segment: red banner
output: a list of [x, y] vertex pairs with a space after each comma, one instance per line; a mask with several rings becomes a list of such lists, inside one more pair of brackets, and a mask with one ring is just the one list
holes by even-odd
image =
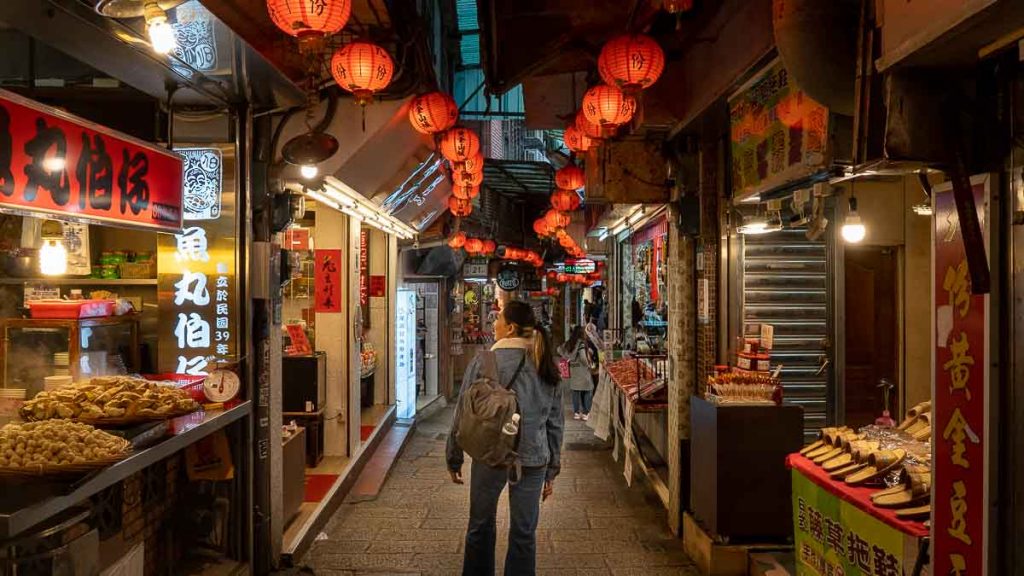
[[183, 162], [177, 154], [10, 93], [0, 90], [0, 207], [22, 211], [70, 216], [101, 223], [177, 232], [182, 228]]
[[372, 297], [385, 297], [387, 288], [386, 276], [382, 275], [374, 275], [370, 277], [369, 295]]
[[341, 249], [330, 249], [326, 250], [315, 250], [314, 264], [315, 268], [315, 310], [319, 313], [340, 313], [342, 309], [342, 292], [341, 273], [343, 265], [341, 258], [342, 253]]
[[[987, 469], [986, 448], [988, 400], [988, 296], [972, 294], [963, 241], [960, 232], [958, 216], [951, 188], [947, 185], [935, 188], [934, 273], [935, 332], [933, 406], [933, 514], [932, 523], [934, 559], [933, 574], [985, 574]], [[990, 242], [988, 224], [989, 177], [972, 177], [972, 186], [987, 244]]]

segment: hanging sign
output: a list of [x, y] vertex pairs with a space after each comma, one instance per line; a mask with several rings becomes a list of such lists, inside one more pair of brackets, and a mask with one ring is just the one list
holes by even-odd
[[370, 275], [369, 292], [370, 297], [385, 297], [387, 288], [386, 276], [382, 275]]
[[589, 274], [597, 271], [596, 262], [590, 259], [568, 259], [563, 262], [556, 264], [556, 268], [560, 268], [564, 274]]
[[236, 270], [236, 215], [233, 209], [222, 209], [222, 205], [234, 207], [235, 201], [233, 147], [182, 148], [177, 150], [184, 160], [184, 213], [185, 227], [179, 234], [158, 234], [158, 303], [160, 322], [158, 364], [161, 372], [192, 375], [205, 375], [219, 364], [232, 363], [236, 357], [237, 299]]
[[340, 313], [342, 309], [342, 292], [341, 275], [342, 263], [341, 258], [343, 252], [339, 249], [318, 249], [314, 251], [315, 281], [315, 310], [319, 313]]
[[[935, 305], [935, 346], [934, 353], [935, 379], [932, 391], [934, 432], [933, 448], [932, 547], [934, 551], [933, 574], [986, 574], [988, 503], [986, 497], [989, 492], [986, 472], [989, 468], [986, 443], [989, 432], [989, 296], [972, 294], [964, 246], [959, 228], [959, 220], [951, 186], [947, 184], [934, 188], [933, 301]], [[987, 175], [970, 179], [988, 252], [990, 239], [989, 216], [990, 180]]]
[[828, 162], [828, 109], [813, 100], [799, 88], [783, 66], [781, 59], [776, 59], [773, 63], [759, 73], [729, 99], [732, 163], [733, 198], [741, 200], [790, 182], [810, 176], [825, 169]]
[[498, 286], [505, 291], [512, 291], [518, 289], [521, 283], [521, 278], [519, 272], [513, 268], [504, 268], [498, 272], [497, 280]]
[[360, 229], [359, 258], [359, 297], [360, 311], [362, 316], [363, 328], [370, 328], [370, 313], [369, 300], [370, 294], [369, 283], [370, 279], [369, 270], [369, 230], [365, 229]]
[[310, 250], [310, 229], [306, 228], [293, 228], [285, 231], [285, 236], [284, 249], [295, 251], [306, 251]]
[[20, 212], [44, 213], [121, 226], [176, 232], [182, 228], [183, 192], [183, 161], [177, 154], [0, 89], [0, 207]]
[[286, 351], [288, 355], [294, 356], [303, 355], [311, 355], [313, 351], [304, 328], [301, 324], [288, 324], [286, 328], [291, 344]]

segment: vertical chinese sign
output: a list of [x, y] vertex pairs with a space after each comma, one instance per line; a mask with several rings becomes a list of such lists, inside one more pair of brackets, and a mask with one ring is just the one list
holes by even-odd
[[158, 240], [159, 358], [160, 371], [202, 376], [221, 364], [230, 364], [236, 360], [237, 325], [236, 230], [234, 158], [233, 147], [177, 148], [184, 161], [184, 226], [181, 234], [161, 235]]
[[320, 313], [340, 313], [343, 309], [341, 273], [343, 263], [341, 259], [342, 251], [338, 249], [316, 249], [314, 258], [315, 312]]
[[828, 163], [828, 109], [813, 100], [798, 87], [783, 65], [781, 59], [777, 59], [753, 78], [729, 99], [733, 185], [734, 197], [742, 199], [793, 180], [803, 178], [824, 170]]
[[370, 327], [369, 286], [369, 230], [363, 227], [360, 231], [359, 258], [359, 298], [360, 310], [362, 317], [362, 324], [365, 329]]
[[[934, 559], [933, 574], [982, 575], [986, 573], [987, 462], [986, 447], [989, 396], [988, 351], [989, 302], [988, 295], [972, 295], [964, 246], [959, 227], [959, 220], [951, 187], [946, 185], [934, 189], [934, 280], [935, 330], [933, 408], [933, 472], [932, 523]], [[979, 175], [971, 180], [975, 203], [978, 209], [987, 251], [990, 241], [988, 210], [990, 178]]]

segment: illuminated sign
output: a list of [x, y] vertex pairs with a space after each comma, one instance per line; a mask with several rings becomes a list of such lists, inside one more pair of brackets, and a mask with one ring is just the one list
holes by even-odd
[[597, 268], [595, 261], [588, 259], [568, 259], [563, 262], [556, 264], [556, 267], [560, 269], [563, 273], [570, 274], [588, 274], [596, 272]]
[[512, 291], [518, 289], [521, 283], [521, 277], [517, 270], [510, 268], [505, 268], [500, 270], [497, 277], [498, 286], [505, 291]]
[[194, 69], [201, 72], [209, 72], [217, 69], [218, 59], [216, 37], [213, 18], [209, 11], [202, 6], [197, 0], [183, 4], [174, 10], [175, 21], [173, 25], [176, 43], [174, 55]]
[[[208, 147], [204, 148], [183, 148], [178, 151], [185, 160], [184, 219], [187, 225], [179, 234], [158, 236], [158, 300], [160, 317], [159, 352], [160, 371], [204, 376], [220, 364], [232, 362], [236, 356], [237, 301], [236, 272], [236, 221], [234, 204], [233, 149]], [[231, 160], [231, 170], [225, 170], [225, 151]]]

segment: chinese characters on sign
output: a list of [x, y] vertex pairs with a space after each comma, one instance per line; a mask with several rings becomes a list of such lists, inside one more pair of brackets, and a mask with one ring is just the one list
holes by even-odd
[[178, 231], [182, 224], [182, 160], [175, 154], [7, 92], [0, 90], [0, 207], [75, 216], [95, 221], [155, 230]]
[[362, 316], [363, 328], [370, 328], [369, 293], [369, 231], [366, 229], [361, 229], [360, 234], [359, 257], [359, 295], [360, 311]]
[[[936, 340], [935, 356], [936, 378], [933, 390], [933, 411], [935, 436], [933, 465], [934, 477], [933, 524], [934, 574], [966, 575], [985, 574], [986, 478], [985, 440], [988, 411], [986, 390], [988, 386], [988, 296], [972, 294], [963, 242], [959, 230], [959, 220], [951, 188], [947, 185], [935, 188], [934, 201], [935, 218], [934, 289]], [[987, 176], [972, 178], [972, 189], [986, 241], [989, 242], [988, 218], [989, 180]]]
[[811, 99], [795, 84], [780, 60], [776, 60], [752, 80], [729, 100], [734, 195], [739, 198], [777, 186], [785, 182], [808, 176], [825, 168], [827, 161], [828, 109]]
[[218, 365], [233, 361], [235, 357], [236, 306], [235, 301], [235, 213], [222, 210], [224, 162], [224, 152], [218, 148], [186, 148], [179, 150], [184, 160], [184, 218], [186, 226], [179, 234], [160, 236], [158, 241], [159, 301], [161, 324], [159, 361], [162, 371], [178, 374], [205, 375]]
[[341, 258], [342, 251], [338, 249], [327, 249], [323, 250], [317, 249], [315, 253], [314, 263], [315, 269], [315, 311], [319, 313], [340, 313], [342, 309], [342, 293], [341, 272], [343, 264]]

